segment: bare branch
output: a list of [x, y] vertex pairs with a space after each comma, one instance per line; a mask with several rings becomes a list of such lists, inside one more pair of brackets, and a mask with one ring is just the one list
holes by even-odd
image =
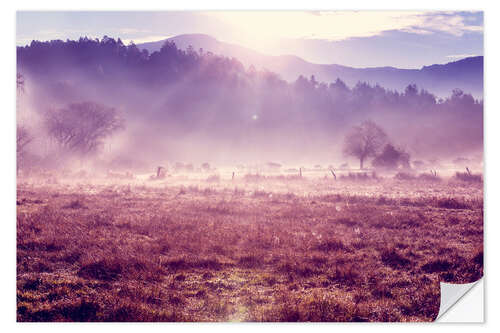
[[88, 154], [96, 151], [102, 144], [104, 139], [116, 131], [124, 127], [124, 120], [118, 116], [116, 109], [108, 107], [92, 102], [84, 102], [82, 103], [73, 103], [64, 108], [50, 111], [47, 117], [46, 124], [48, 130], [51, 135], [60, 145], [69, 150], [83, 154]]

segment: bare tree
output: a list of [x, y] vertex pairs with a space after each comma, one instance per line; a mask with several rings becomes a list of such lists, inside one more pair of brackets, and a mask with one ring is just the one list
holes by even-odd
[[21, 125], [17, 125], [16, 142], [16, 149], [17, 171], [19, 171], [23, 162], [23, 159], [25, 155], [25, 149], [28, 144], [33, 140], [33, 137], [25, 127]]
[[17, 73], [16, 80], [16, 87], [19, 92], [24, 92], [24, 86], [25, 82], [23, 74]]
[[360, 169], [363, 169], [363, 165], [366, 158], [376, 156], [387, 141], [387, 136], [383, 129], [382, 129], [372, 121], [366, 121], [352, 128], [350, 132], [346, 135], [343, 148], [343, 155], [357, 157], [360, 161]]
[[103, 139], [115, 132], [115, 131], [124, 127], [124, 123], [123, 119], [119, 117], [116, 109], [92, 102], [85, 102], [81, 103], [73, 103], [64, 108], [55, 110], [50, 110], [47, 115], [46, 123], [49, 134], [63, 147], [71, 151], [86, 154], [96, 151], [103, 142]]
[[[16, 131], [16, 158], [17, 164], [16, 168], [18, 172], [19, 171], [23, 162], [23, 159], [25, 155], [26, 147], [29, 143], [33, 141], [34, 137], [33, 137], [25, 126], [18, 123]], [[23, 74], [17, 73], [16, 80], [16, 88], [18, 93], [23, 94], [24, 90], [25, 82]], [[19, 106], [16, 102], [16, 106], [19, 110]]]
[[25, 127], [21, 125], [18, 125], [17, 128], [16, 150], [18, 154], [22, 154], [24, 152], [25, 148], [33, 139], [33, 138]]

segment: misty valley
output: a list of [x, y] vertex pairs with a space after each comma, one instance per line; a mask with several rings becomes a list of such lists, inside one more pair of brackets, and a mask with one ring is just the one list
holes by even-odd
[[[277, 58], [261, 58], [258, 63], [245, 52], [244, 59], [218, 54], [179, 38], [144, 47], [105, 36], [101, 39], [35, 41], [17, 48], [17, 321], [434, 321], [440, 307], [440, 282], [470, 283], [483, 277], [483, 111], [482, 86], [462, 73], [476, 72], [466, 66], [480, 62], [482, 81], [482, 57], [469, 58], [419, 71], [402, 71], [397, 80], [390, 69], [363, 76], [371, 80], [352, 82], [362, 70], [338, 70], [339, 77], [323, 82], [331, 73], [326, 66], [316, 75], [303, 67], [280, 66]], [[455, 85], [444, 95], [444, 87]]]

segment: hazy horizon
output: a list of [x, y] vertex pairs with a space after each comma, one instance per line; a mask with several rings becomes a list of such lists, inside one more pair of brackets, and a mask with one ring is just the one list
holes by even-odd
[[[115, 109], [126, 125], [124, 129], [105, 134], [91, 151], [107, 161], [100, 164], [128, 167], [178, 161], [221, 163], [230, 164], [277, 161], [289, 164], [343, 164], [342, 141], [349, 128], [372, 119], [388, 134], [392, 143], [405, 149], [413, 160], [471, 158], [480, 163], [482, 150], [482, 125], [483, 59], [472, 58], [441, 66], [430, 66], [440, 59], [449, 62], [460, 56], [482, 54], [483, 12], [335, 11], [326, 12], [274, 11], [209, 11], [205, 12], [17, 12], [17, 42], [29, 39], [51, 39], [17, 48], [17, 71], [25, 81], [18, 97], [18, 120], [39, 136], [29, 148], [33, 161], [41, 157], [49, 165], [53, 164], [52, 154], [66, 155], [68, 142], [47, 128], [47, 123], [58, 116], [72, 126], [89, 119], [65, 119], [67, 113], [79, 118], [78, 112], [112, 114]], [[381, 63], [385, 68], [370, 70], [307, 63], [295, 57], [326, 63], [345, 64], [346, 57], [367, 67]], [[162, 39], [158, 33], [173, 36], [174, 45], [157, 44], [145, 51], [140, 42]], [[411, 64], [427, 67], [417, 70], [387, 68]], [[272, 53], [293, 54], [297, 57], [265, 56]], [[61, 146], [52, 152], [54, 139]], [[69, 155], [81, 154], [72, 147]]]
[[[443, 64], [467, 57], [483, 55], [483, 12], [449, 12], [427, 11], [420, 12], [400, 11], [336, 11], [324, 12], [278, 11], [258, 12], [254, 11], [136, 12], [107, 12], [103, 11], [89, 12], [44, 12], [18, 11], [16, 44], [23, 47], [33, 40], [76, 39], [80, 37], [101, 38], [105, 35], [121, 39], [126, 44], [133, 40], [135, 44], [156, 41], [184, 34], [205, 34], [224, 42], [239, 45], [267, 55], [296, 55], [311, 63], [324, 64], [337, 64], [359, 68], [376, 67], [418, 68], [434, 64]], [[281, 22], [276, 27], [273, 22]], [[348, 23], [356, 21], [355, 25]]]

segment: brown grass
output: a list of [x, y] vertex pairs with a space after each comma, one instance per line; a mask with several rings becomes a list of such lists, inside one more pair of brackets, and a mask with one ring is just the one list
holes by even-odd
[[[439, 182], [401, 184], [399, 180], [355, 185], [332, 185], [332, 180], [322, 183], [306, 179], [284, 185], [267, 184], [263, 187], [246, 187], [244, 180], [236, 185], [219, 182], [214, 187], [204, 188], [197, 185], [150, 187], [88, 184], [84, 186], [18, 184], [17, 227], [17, 321], [432, 321], [439, 311], [439, 282], [467, 283], [477, 280], [483, 273], [483, 223], [482, 188], [477, 187], [475, 196], [456, 193], [470, 193], [472, 186]], [[308, 186], [312, 188], [330, 188], [327, 192], [300, 192]], [[378, 188], [406, 194], [395, 196]]]

